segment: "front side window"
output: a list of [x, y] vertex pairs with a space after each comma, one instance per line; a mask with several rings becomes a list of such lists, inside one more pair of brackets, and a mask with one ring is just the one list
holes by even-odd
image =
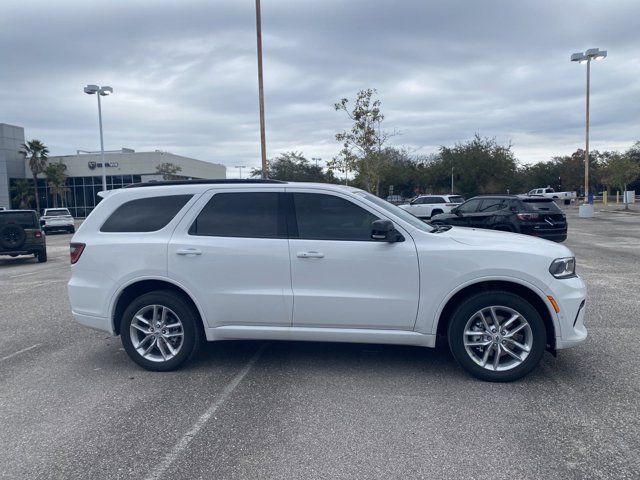
[[286, 221], [283, 213], [282, 202], [284, 202], [284, 194], [275, 192], [232, 192], [228, 193], [216, 193], [204, 207], [188, 231], [190, 235], [232, 237], [265, 238], [286, 238]]
[[293, 193], [295, 215], [299, 239], [331, 240], [358, 241], [371, 241], [372, 223], [380, 218], [374, 214], [347, 200], [337, 196], [327, 194], [305, 193]]
[[192, 195], [170, 195], [168, 196], [161, 196], [142, 198], [126, 202], [116, 209], [101, 227], [100, 232], [151, 232], [159, 230], [165, 227], [187, 203], [192, 197]]
[[479, 205], [481, 200], [479, 199], [471, 199], [458, 207], [458, 211], [461, 213], [472, 213], [476, 211]]

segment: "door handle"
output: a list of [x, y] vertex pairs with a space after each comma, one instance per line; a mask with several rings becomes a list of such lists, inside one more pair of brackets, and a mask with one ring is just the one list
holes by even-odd
[[324, 254], [320, 252], [314, 251], [310, 251], [306, 252], [298, 252], [297, 255], [298, 258], [324, 258]]
[[188, 255], [201, 255], [203, 251], [193, 248], [186, 248], [184, 249], [180, 249], [176, 250], [176, 254], [185, 256]]

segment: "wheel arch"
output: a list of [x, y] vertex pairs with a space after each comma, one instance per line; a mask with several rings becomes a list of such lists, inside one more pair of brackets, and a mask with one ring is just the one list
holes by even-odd
[[141, 295], [157, 290], [168, 290], [173, 291], [179, 294], [193, 307], [195, 312], [197, 312], [203, 332], [205, 328], [205, 317], [201, 308], [186, 288], [167, 278], [140, 278], [131, 281], [125, 285], [115, 294], [110, 311], [110, 317], [115, 335], [120, 335], [120, 318], [131, 301]]
[[554, 319], [546, 300], [541, 293], [537, 292], [529, 286], [509, 280], [482, 280], [464, 286], [450, 296], [437, 318], [437, 329], [436, 331], [438, 338], [446, 337], [448, 325], [457, 306], [465, 299], [473, 295], [484, 291], [497, 290], [501, 290], [510, 292], [522, 297], [530, 303], [539, 313], [544, 323], [547, 337], [547, 344], [551, 350], [555, 350], [556, 332], [556, 327]]

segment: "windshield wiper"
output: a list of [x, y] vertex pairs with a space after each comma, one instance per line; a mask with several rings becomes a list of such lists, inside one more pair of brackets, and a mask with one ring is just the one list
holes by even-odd
[[447, 231], [451, 229], [453, 227], [449, 225], [431, 225], [434, 229], [433, 233], [439, 233]]

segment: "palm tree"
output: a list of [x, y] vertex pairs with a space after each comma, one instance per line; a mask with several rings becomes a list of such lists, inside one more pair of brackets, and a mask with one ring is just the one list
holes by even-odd
[[62, 206], [64, 206], [64, 195], [69, 189], [65, 186], [67, 177], [66, 173], [67, 167], [65, 164], [59, 163], [54, 163], [47, 166], [44, 171], [47, 181], [53, 197], [54, 207], [58, 206], [57, 198], [60, 196], [62, 202]]
[[30, 208], [34, 197], [33, 195], [32, 188], [28, 179], [17, 179], [12, 188], [14, 195], [12, 199], [14, 204], [17, 204], [21, 209], [25, 209]]
[[33, 176], [34, 184], [34, 189], [36, 204], [36, 208], [39, 215], [40, 211], [40, 206], [37, 188], [37, 175], [43, 172], [46, 168], [49, 151], [47, 147], [40, 140], [34, 139], [22, 145], [22, 150], [19, 152], [26, 158], [28, 157], [28, 164]]

